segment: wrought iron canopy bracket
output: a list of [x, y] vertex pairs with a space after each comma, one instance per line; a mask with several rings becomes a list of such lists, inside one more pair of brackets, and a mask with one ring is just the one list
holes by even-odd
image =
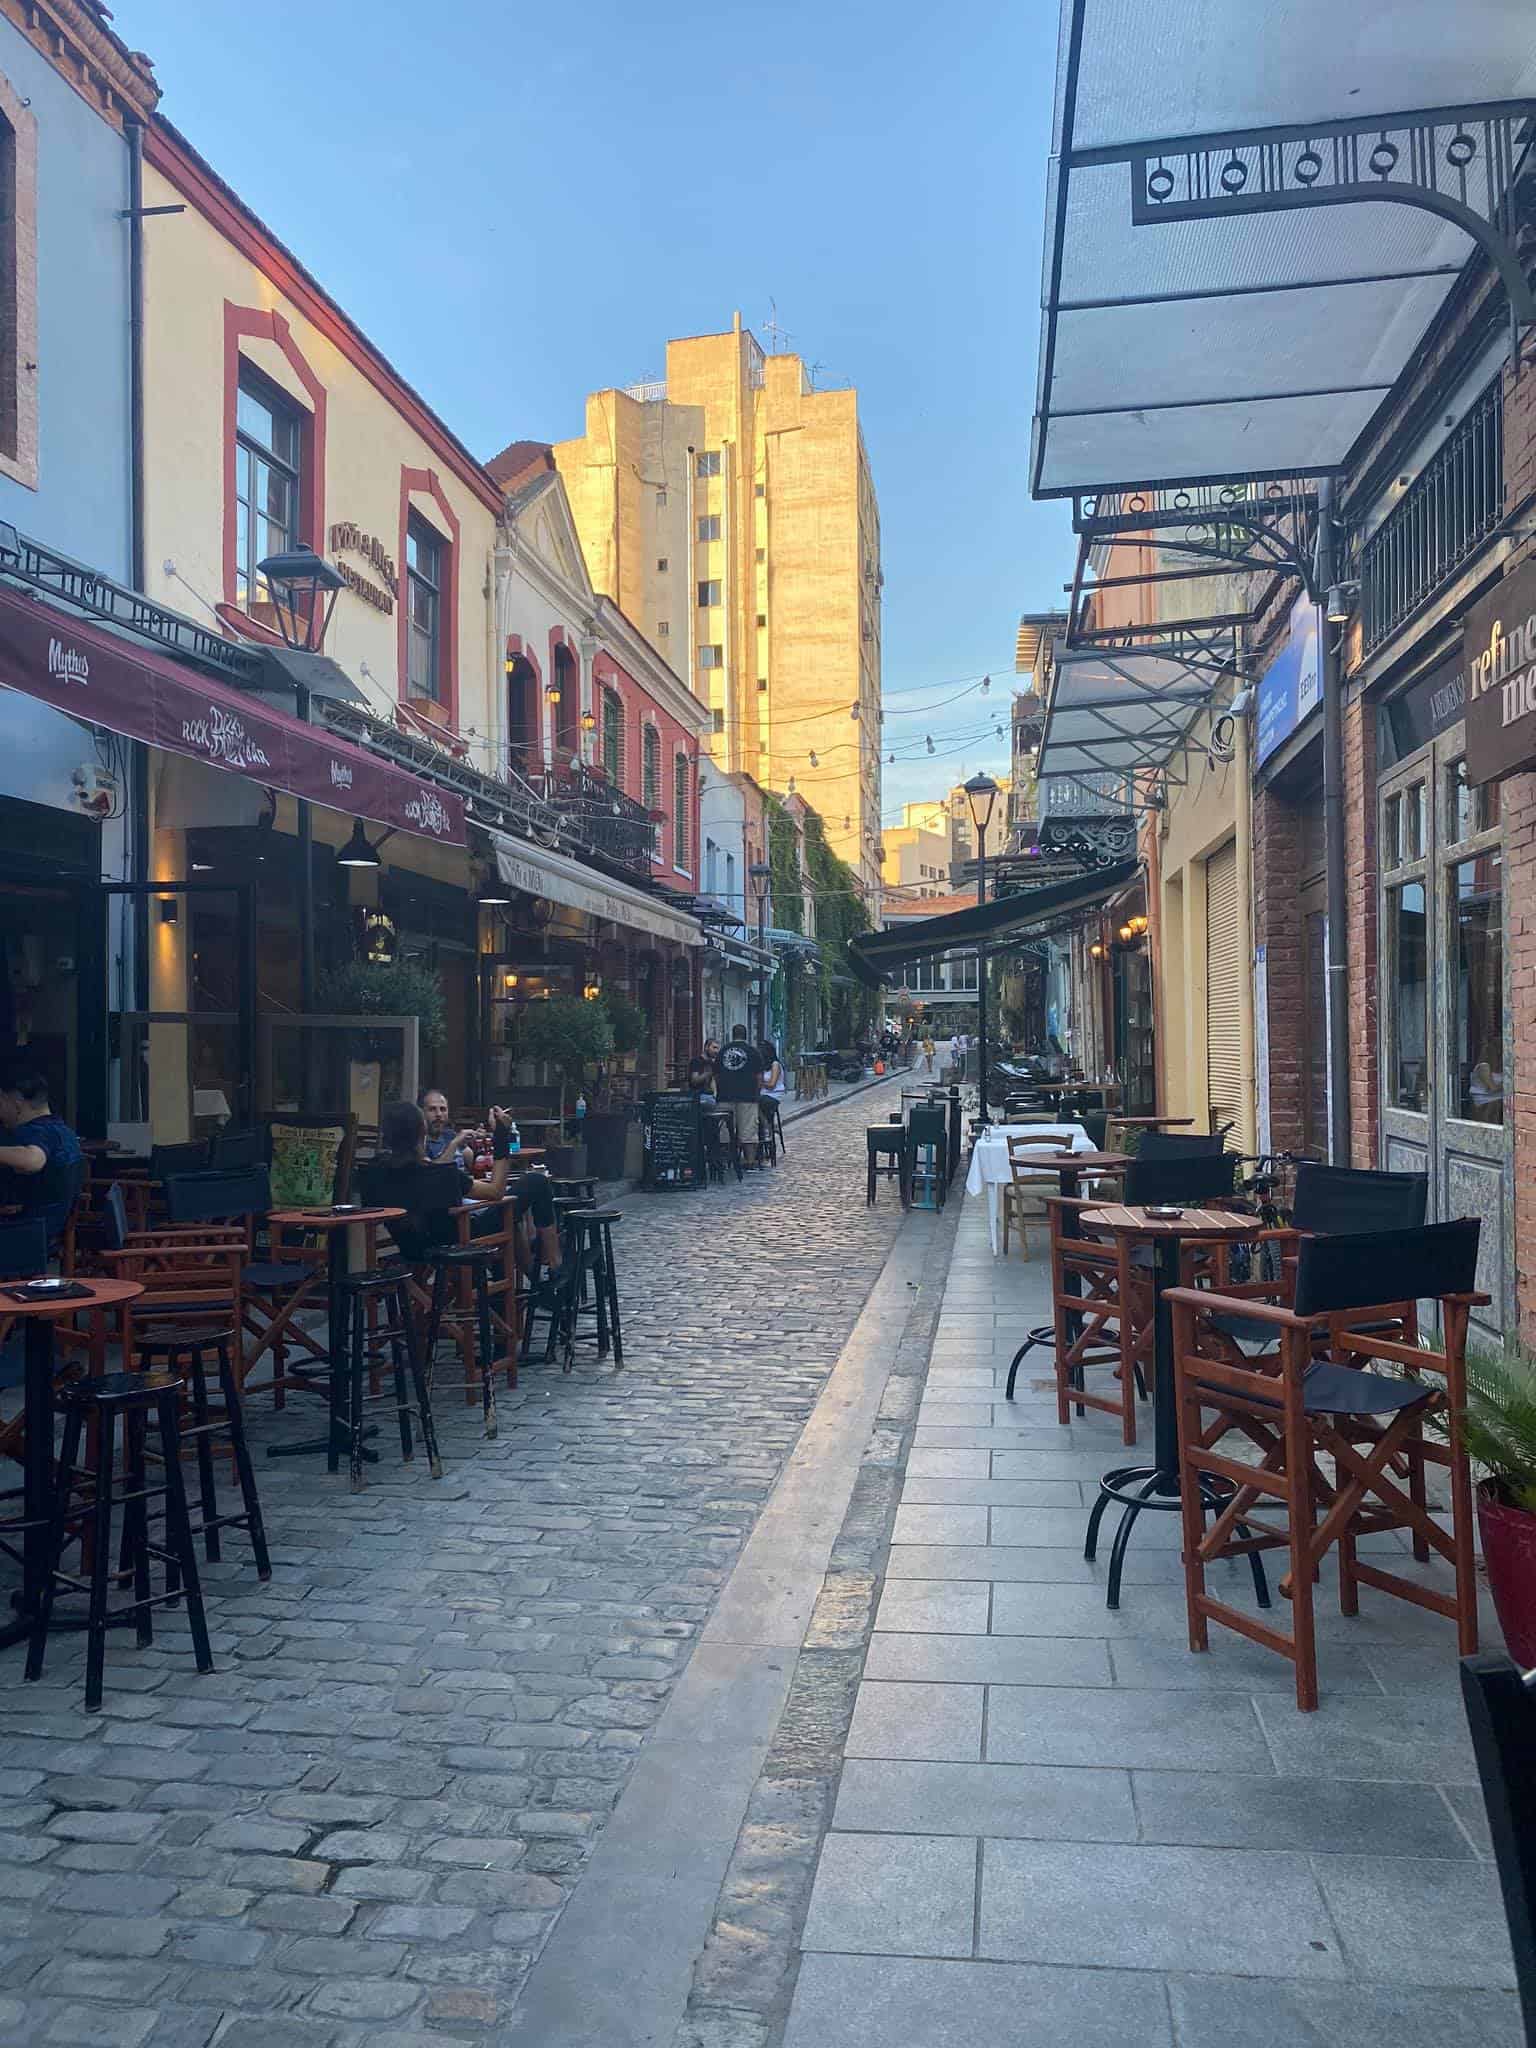
[[1133, 814], [1116, 816], [1076, 817], [1041, 822], [1037, 841], [1045, 850], [1067, 852], [1089, 870], [1136, 858], [1137, 822]]
[[1146, 653], [1177, 661], [1193, 674], [1220, 677], [1240, 673], [1244, 663], [1234, 652], [1231, 632], [1245, 628], [1251, 623], [1249, 613], [1237, 613], [1198, 619], [1081, 630], [1070, 635], [1066, 643], [1069, 650], [1094, 651], [1102, 655]]
[[1127, 162], [1131, 170], [1132, 224], [1219, 219], [1229, 216], [1383, 201], [1416, 207], [1456, 224], [1478, 244], [1503, 280], [1515, 326], [1536, 322], [1536, 299], [1517, 250], [1517, 183], [1530, 158], [1536, 131], [1536, 100], [1520, 100], [1359, 116], [1298, 127], [1257, 128], [1074, 153], [1071, 164]]

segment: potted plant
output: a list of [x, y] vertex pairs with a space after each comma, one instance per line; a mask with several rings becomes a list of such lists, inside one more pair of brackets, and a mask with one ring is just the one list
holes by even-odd
[[1477, 1507], [1481, 1544], [1493, 1601], [1511, 1657], [1525, 1670], [1536, 1665], [1536, 1358], [1517, 1344], [1498, 1352], [1469, 1353], [1467, 1361], [1468, 1401], [1463, 1421], [1467, 1452], [1487, 1473], [1477, 1487]]
[[[607, 1009], [601, 999], [589, 1000], [574, 996], [552, 996], [548, 1000], [529, 1004], [517, 1014], [516, 1047], [519, 1057], [543, 1062], [557, 1071], [560, 1088], [560, 1118], [564, 1124], [568, 1091], [573, 1096], [581, 1094], [588, 1065], [607, 1059], [613, 1052], [613, 1032]], [[588, 1172], [586, 1143], [550, 1148], [547, 1165], [555, 1178], [577, 1178]]]
[[642, 1006], [619, 993], [604, 997], [612, 1028], [614, 1053], [623, 1071], [633, 1071], [636, 1056], [644, 1049], [649, 1037], [648, 1019]]
[[[356, 959], [327, 968], [316, 981], [315, 1002], [318, 1013], [418, 1019], [420, 1053], [437, 1051], [446, 1041], [446, 1013], [440, 977], [421, 964], [397, 958], [389, 960]], [[399, 1032], [357, 1030], [347, 1039], [349, 1105], [362, 1111], [365, 1121], [376, 1121], [384, 1088], [397, 1092], [404, 1086]]]

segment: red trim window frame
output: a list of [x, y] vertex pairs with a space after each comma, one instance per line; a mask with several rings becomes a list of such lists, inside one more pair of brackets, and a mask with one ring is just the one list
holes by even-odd
[[[401, 468], [397, 561], [400, 565], [400, 591], [397, 607], [397, 692], [400, 700], [457, 730], [459, 689], [458, 648], [460, 548], [461, 523], [434, 469]], [[444, 558], [438, 577], [440, 631], [439, 635], [440, 695], [436, 700], [412, 697], [409, 685], [410, 584], [407, 545], [412, 512], [440, 539]], [[431, 499], [441, 517], [441, 525], [412, 502], [413, 493]]]
[[275, 310], [240, 306], [224, 301], [223, 484], [223, 579], [225, 604], [236, 606], [238, 575], [237, 522], [237, 426], [241, 360], [246, 360], [257, 374], [270, 377], [254, 355], [245, 359], [239, 343], [246, 338], [270, 341], [278, 347], [311, 401], [307, 413], [300, 401], [293, 401], [301, 416], [300, 431], [298, 540], [323, 553], [325, 538], [325, 482], [327, 389], [299, 348], [284, 317]]

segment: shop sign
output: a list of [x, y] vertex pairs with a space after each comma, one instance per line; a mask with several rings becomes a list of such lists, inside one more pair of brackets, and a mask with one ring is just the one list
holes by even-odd
[[1460, 643], [1454, 652], [1381, 706], [1378, 737], [1378, 773], [1385, 773], [1462, 719], [1467, 705], [1467, 665]]
[[1536, 559], [1530, 559], [1469, 611], [1466, 623], [1466, 750], [1468, 779], [1475, 786], [1536, 764]]
[[330, 550], [336, 556], [348, 551], [360, 555], [376, 573], [381, 581], [375, 582], [343, 559], [334, 565], [350, 589], [373, 608], [387, 615], [393, 614], [398, 585], [396, 564], [377, 537], [364, 532], [353, 521], [334, 521], [329, 530]]
[[1287, 639], [1259, 680], [1255, 736], [1255, 766], [1261, 765], [1289, 736], [1321, 701], [1321, 617], [1318, 605], [1305, 598], [1298, 598], [1291, 607]]

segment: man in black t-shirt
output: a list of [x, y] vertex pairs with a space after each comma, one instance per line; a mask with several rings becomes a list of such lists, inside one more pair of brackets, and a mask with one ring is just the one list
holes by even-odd
[[732, 1107], [739, 1146], [745, 1161], [755, 1164], [758, 1147], [758, 1107], [763, 1064], [760, 1048], [748, 1042], [746, 1025], [733, 1026], [731, 1041], [721, 1049], [716, 1059], [716, 1093], [719, 1103]]

